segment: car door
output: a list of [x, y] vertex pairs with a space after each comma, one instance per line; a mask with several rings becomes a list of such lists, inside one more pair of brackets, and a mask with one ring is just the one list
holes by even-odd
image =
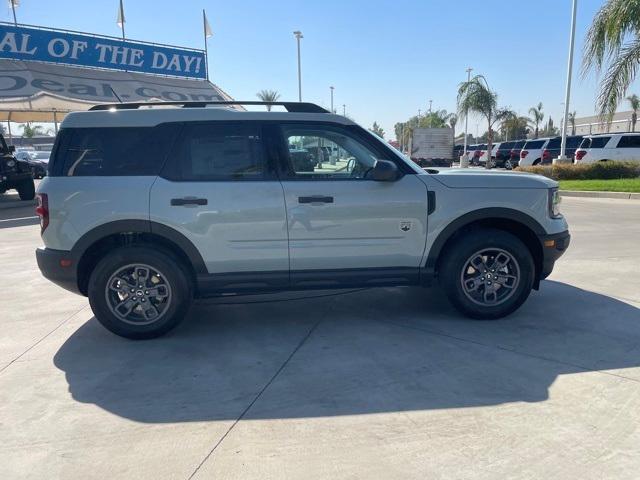
[[224, 283], [229, 285], [269, 283], [263, 274], [272, 273], [275, 284], [287, 285], [289, 264], [285, 206], [282, 188], [265, 153], [261, 124], [249, 122], [192, 122], [184, 125], [175, 149], [162, 174], [153, 185], [150, 195], [150, 221], [169, 227], [185, 236], [199, 251], [209, 272], [220, 287]]
[[[291, 123], [276, 127], [282, 159], [280, 175], [286, 203], [291, 277], [292, 285], [318, 282], [351, 283], [417, 276], [424, 252], [427, 227], [427, 189], [410, 167], [402, 162], [359, 127], [316, 123]], [[401, 173], [396, 181], [373, 181], [366, 174], [378, 159], [387, 159], [399, 165]], [[300, 151], [307, 151], [312, 159], [311, 167], [297, 160]]]

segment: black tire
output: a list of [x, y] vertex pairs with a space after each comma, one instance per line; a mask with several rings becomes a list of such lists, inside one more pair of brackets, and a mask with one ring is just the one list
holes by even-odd
[[536, 166], [540, 164], [541, 162], [541, 160], [540, 159], [536, 159], [532, 164], [532, 166]]
[[[524, 243], [515, 236], [505, 231], [488, 228], [481, 228], [462, 235], [447, 248], [439, 265], [439, 277], [441, 285], [453, 305], [462, 313], [472, 318], [485, 320], [501, 318], [510, 314], [519, 308], [527, 299], [534, 284], [535, 268], [532, 254]], [[463, 271], [469, 272], [467, 267], [469, 259], [478, 251], [498, 249], [508, 253], [516, 264], [519, 277], [514, 289], [500, 286], [498, 292], [504, 287], [507, 296], [502, 302], [494, 305], [480, 305], [469, 298], [463, 285]], [[489, 287], [482, 282], [477, 292], [484, 292]], [[487, 280], [482, 276], [483, 281]]]
[[[122, 247], [113, 251], [100, 260], [90, 275], [88, 290], [89, 301], [94, 314], [98, 321], [106, 328], [116, 335], [131, 339], [148, 339], [162, 336], [178, 325], [187, 315], [193, 299], [193, 289], [190, 277], [184, 265], [169, 252], [154, 246], [138, 246]], [[162, 281], [169, 286], [169, 293], [168, 300], [155, 304], [162, 307], [160, 317], [150, 323], [140, 323], [133, 321], [126, 321], [118, 317], [109, 305], [108, 295], [113, 295], [108, 292], [108, 282], [116, 272], [133, 264], [146, 265], [161, 273]], [[132, 313], [142, 304], [138, 303]], [[136, 298], [134, 293], [131, 298]]]
[[35, 197], [35, 186], [34, 182], [32, 178], [21, 181], [22, 182], [17, 186], [16, 190], [18, 191], [19, 197], [22, 201], [33, 200]]

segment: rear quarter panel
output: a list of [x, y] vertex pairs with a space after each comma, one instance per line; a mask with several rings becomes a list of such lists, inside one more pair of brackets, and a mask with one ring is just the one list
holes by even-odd
[[38, 193], [47, 193], [50, 219], [49, 225], [42, 236], [44, 245], [49, 248], [63, 250], [70, 250], [80, 237], [94, 228], [103, 224], [119, 220], [149, 220], [149, 192], [156, 176], [120, 176], [118, 177], [45, 177], [38, 187]]

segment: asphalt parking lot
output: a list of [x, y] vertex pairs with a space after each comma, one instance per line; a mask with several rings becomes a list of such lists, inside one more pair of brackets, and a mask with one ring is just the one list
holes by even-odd
[[562, 203], [573, 233], [573, 243], [548, 281], [510, 318], [492, 322], [469, 321], [455, 312], [438, 291], [410, 288], [356, 290], [336, 295], [326, 292], [214, 300], [197, 303], [186, 322], [164, 339], [134, 343], [111, 335], [94, 320], [86, 300], [50, 284], [39, 275], [32, 251], [39, 245], [39, 230], [28, 207], [0, 210], [0, 282], [2, 286], [0, 356], [0, 478], [86, 478], [371, 479], [537, 478], [636, 479], [640, 466], [640, 201], [567, 198]]

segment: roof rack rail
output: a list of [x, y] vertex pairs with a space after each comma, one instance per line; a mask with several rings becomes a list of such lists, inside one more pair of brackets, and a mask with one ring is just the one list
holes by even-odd
[[203, 108], [209, 105], [250, 105], [273, 106], [283, 106], [288, 112], [305, 113], [329, 113], [327, 110], [315, 104], [306, 102], [272, 102], [250, 101], [154, 101], [150, 102], [132, 102], [101, 104], [90, 107], [89, 111], [114, 110], [122, 110], [137, 109], [141, 107], [160, 106], [179, 106], [183, 108]]

